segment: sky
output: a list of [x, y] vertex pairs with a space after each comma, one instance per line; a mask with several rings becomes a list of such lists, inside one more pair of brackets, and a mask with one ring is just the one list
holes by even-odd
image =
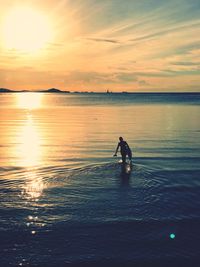
[[195, 92], [200, 92], [200, 0], [194, 0], [80, 0], [0, 0], [0, 88], [39, 90], [55, 87], [62, 90], [79, 91], [109, 91], [146, 92], [159, 91], [180, 92], [184, 91]]

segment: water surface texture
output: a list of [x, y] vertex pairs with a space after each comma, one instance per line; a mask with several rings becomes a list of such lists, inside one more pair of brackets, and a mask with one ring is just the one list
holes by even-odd
[[[0, 266], [134, 266], [160, 266], [180, 264], [190, 266], [199, 262], [200, 233], [200, 131], [200, 94], [74, 94], [9, 93], [0, 95], [0, 205]], [[133, 150], [133, 169], [129, 175], [123, 172], [117, 158], [112, 158], [119, 136], [123, 136]]]

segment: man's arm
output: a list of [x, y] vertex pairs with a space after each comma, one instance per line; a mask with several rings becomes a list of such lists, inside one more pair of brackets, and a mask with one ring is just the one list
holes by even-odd
[[131, 150], [127, 142], [126, 141], [126, 145], [128, 149], [128, 150], [132, 151]]
[[119, 143], [118, 143], [115, 153], [113, 156], [117, 156], [117, 154], [119, 147]]

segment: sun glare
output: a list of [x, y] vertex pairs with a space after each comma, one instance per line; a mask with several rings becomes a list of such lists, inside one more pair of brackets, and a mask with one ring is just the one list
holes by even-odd
[[41, 154], [40, 143], [40, 138], [38, 130], [33, 121], [31, 117], [30, 116], [24, 125], [23, 125], [20, 136], [20, 140], [18, 149], [21, 156], [21, 164], [24, 166], [34, 166], [38, 164], [40, 159]]
[[11, 10], [7, 15], [4, 20], [3, 28], [4, 44], [6, 48], [11, 49], [21, 50], [27, 52], [36, 51], [42, 48], [51, 40], [52, 36], [52, 30], [50, 26], [50, 22], [48, 20], [46, 16], [38, 11], [28, 7], [18, 7]]
[[26, 109], [36, 109], [41, 107], [42, 98], [43, 94], [41, 93], [32, 93], [26, 92], [28, 93], [22, 93], [16, 94], [17, 99], [17, 105], [19, 108]]

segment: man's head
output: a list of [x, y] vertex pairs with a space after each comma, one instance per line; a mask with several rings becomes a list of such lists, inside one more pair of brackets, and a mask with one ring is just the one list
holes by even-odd
[[118, 138], [120, 139], [118, 140], [123, 141], [123, 138], [121, 137]]

